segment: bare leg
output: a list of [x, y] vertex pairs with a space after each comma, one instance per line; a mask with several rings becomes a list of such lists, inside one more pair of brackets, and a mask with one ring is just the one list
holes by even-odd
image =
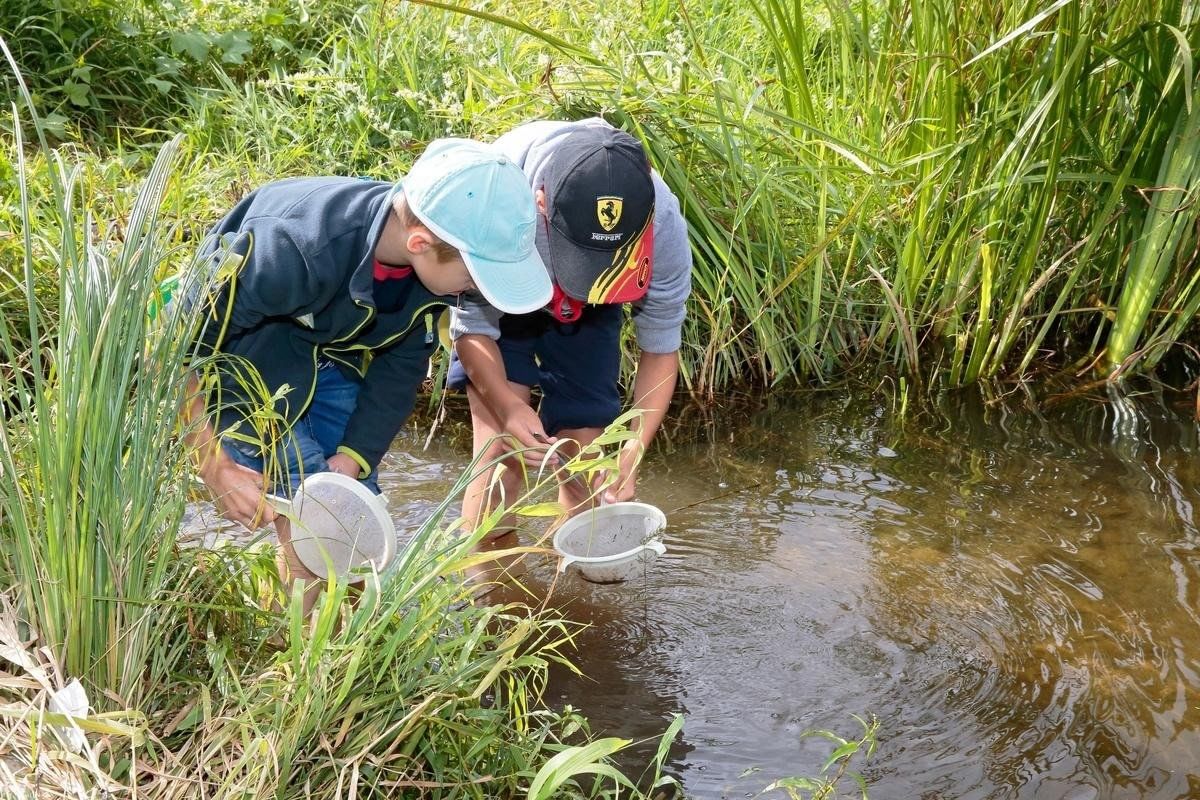
[[293, 586], [298, 580], [303, 586], [303, 614], [307, 617], [310, 613], [324, 587], [324, 580], [307, 569], [299, 559], [291, 543], [290, 522], [287, 517], [279, 516], [275, 522], [279, 544], [276, 554], [277, 568], [290, 593]]
[[[466, 490], [463, 501], [463, 515], [470, 529], [474, 530], [485, 516], [502, 503], [501, 489], [508, 502], [520, 495], [523, 471], [518, 456], [512, 456], [504, 461], [506, 467], [496, 484], [491, 485], [495, 467], [485, 468], [472, 479]], [[481, 399], [475, 389], [468, 384], [467, 391], [472, 418], [473, 450], [477, 456], [481, 455], [480, 464], [487, 464], [510, 452], [507, 443], [497, 437], [504, 432], [501, 423]], [[499, 537], [515, 529], [515, 520], [511, 515], [507, 515], [489, 534], [488, 538]], [[530, 388], [510, 382], [509, 387], [528, 404], [531, 396]]]
[[[512, 454], [507, 443], [498, 437], [505, 432], [499, 420], [484, 403], [474, 388], [468, 385], [467, 392], [472, 416], [473, 450], [483, 465], [508, 455], [501, 463], [506, 467], [494, 484], [495, 466], [485, 468], [471, 479], [463, 499], [463, 516], [470, 530], [474, 530], [486, 516], [503, 504], [512, 502], [522, 492], [524, 469], [519, 455]], [[521, 556], [498, 556], [492, 561], [468, 569], [465, 577], [473, 585], [476, 597], [480, 597], [510, 578], [521, 560]], [[515, 515], [506, 514], [499, 523], [489, 531], [477, 546], [477, 552], [484, 553], [506, 550], [518, 546]], [[526, 403], [530, 402], [531, 392], [529, 387], [509, 382], [510, 388]]]

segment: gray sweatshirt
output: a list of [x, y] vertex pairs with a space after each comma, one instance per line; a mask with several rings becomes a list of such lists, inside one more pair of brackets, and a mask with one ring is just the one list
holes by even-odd
[[[651, 281], [643, 298], [633, 303], [633, 316], [639, 348], [651, 353], [670, 353], [679, 350], [686, 300], [690, 292], [692, 260], [685, 222], [677, 199], [655, 171], [651, 176], [655, 190], [654, 257]], [[524, 170], [534, 188], [542, 184], [541, 171], [547, 159], [564, 137], [577, 126], [589, 125], [610, 126], [598, 117], [575, 122], [539, 121], [525, 124], [498, 138], [494, 144]], [[455, 339], [467, 334], [485, 335], [493, 339], [498, 339], [501, 312], [487, 304], [477, 292], [465, 295], [459, 308], [451, 310], [451, 336]], [[549, 267], [549, 252], [544, 226], [538, 226], [537, 245], [540, 254]]]

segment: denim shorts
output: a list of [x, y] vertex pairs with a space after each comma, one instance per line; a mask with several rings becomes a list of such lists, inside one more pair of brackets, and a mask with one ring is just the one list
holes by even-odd
[[[546, 432], [553, 436], [565, 428], [604, 428], [620, 414], [621, 400], [619, 385], [620, 357], [619, 341], [624, 316], [622, 305], [587, 305], [580, 319], [571, 323], [560, 323], [543, 310], [521, 315], [501, 316], [499, 346], [509, 381], [529, 387], [540, 387], [542, 398], [539, 413]], [[464, 369], [454, 354], [448, 373], [447, 386], [462, 390], [469, 382]]]
[[[285, 485], [294, 493], [303, 477], [318, 472], [329, 471], [327, 459], [336, 453], [356, 404], [360, 383], [347, 378], [333, 362], [321, 362], [311, 403], [287, 436], [274, 446], [271, 475], [265, 472], [262, 447], [226, 437], [222, 442], [223, 448], [237, 463], [263, 473], [268, 492], [278, 493]], [[378, 495], [380, 491], [377, 481], [378, 470], [360, 481]]]

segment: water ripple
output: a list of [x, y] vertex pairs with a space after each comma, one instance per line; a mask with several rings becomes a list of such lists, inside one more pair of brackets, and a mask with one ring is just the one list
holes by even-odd
[[[667, 555], [626, 585], [594, 586], [571, 576], [555, 579], [552, 562], [535, 565], [528, 579], [568, 616], [586, 624], [573, 655], [584, 676], [556, 670], [548, 697], [583, 709], [597, 734], [652, 738], [675, 712], [686, 714], [685, 730], [671, 753], [671, 767], [693, 797], [746, 797], [781, 775], [817, 774], [831, 747], [804, 732], [823, 727], [851, 737], [859, 730], [851, 715], [876, 714], [882, 722], [879, 751], [865, 769], [874, 798], [1200, 798], [1200, 445], [1195, 422], [1168, 407], [1121, 400], [1112, 406], [1082, 403], [1036, 414], [958, 397], [894, 420], [885, 408], [842, 397], [794, 404], [774, 403], [759, 415], [733, 414], [712, 424], [710, 438], [677, 434], [643, 466], [640, 495], [668, 511]], [[407, 520], [440, 501], [466, 462], [463, 452], [391, 452], [385, 475], [395, 510]], [[652, 740], [625, 754], [634, 769], [654, 752]]]

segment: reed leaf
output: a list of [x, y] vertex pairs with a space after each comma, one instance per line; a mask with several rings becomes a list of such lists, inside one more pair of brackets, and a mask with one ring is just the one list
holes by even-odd
[[[12, 368], [0, 374], [0, 391], [9, 409], [0, 439], [0, 464], [9, 479], [0, 500], [4, 523], [0, 528], [0, 582], [15, 595], [19, 611], [35, 621], [46, 643], [63, 657], [68, 672], [92, 686], [133, 700], [147, 687], [146, 667], [153, 661], [162, 620], [155, 604], [166, 597], [170, 560], [159, 555], [170, 551], [182, 511], [182, 498], [173, 480], [184, 457], [164, 419], [181, 401], [181, 385], [170, 378], [184, 359], [186, 338], [178, 329], [155, 336], [145, 306], [164, 267], [168, 234], [155, 217], [179, 143], [178, 138], [164, 146], [121, 230], [103, 228], [97, 237], [83, 191], [84, 174], [57, 153], [45, 160], [43, 180], [54, 188], [54, 215], [34, 217], [29, 199], [27, 161], [18, 149], [25, 253], [27, 320], [25, 330], [0, 320], [0, 357]], [[61, 290], [56, 308], [45, 309], [35, 296], [33, 230], [38, 229], [58, 255], [53, 274]], [[14, 111], [14, 129], [20, 142], [21, 119]]]
[[1174, 128], [1167, 143], [1156, 185], [1149, 193], [1149, 207], [1140, 236], [1134, 245], [1117, 308], [1117, 317], [1109, 337], [1105, 360], [1110, 370], [1123, 372], [1139, 341], [1152, 308], [1177, 261], [1192, 258], [1185, 244], [1193, 239], [1193, 230], [1200, 211], [1196, 208], [1196, 191], [1200, 176], [1200, 105], [1193, 96], [1190, 103], [1180, 105]]

